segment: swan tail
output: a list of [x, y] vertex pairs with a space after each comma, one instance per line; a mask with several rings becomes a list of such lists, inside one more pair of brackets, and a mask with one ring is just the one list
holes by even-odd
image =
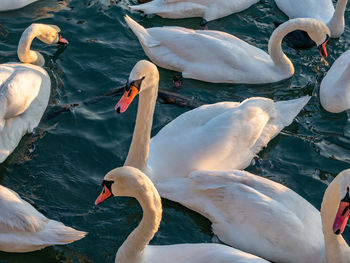
[[147, 31], [147, 30], [131, 18], [127, 15], [124, 17], [126, 22], [130, 28], [137, 37], [143, 46], [149, 47], [153, 47], [159, 45], [160, 43], [153, 38]]
[[261, 151], [261, 149], [267, 145], [269, 141], [279, 134], [283, 128], [291, 124], [295, 118], [303, 108], [307, 104], [311, 97], [310, 96], [301, 97], [301, 98], [285, 101], [280, 101], [275, 103], [275, 111], [276, 113], [274, 117], [270, 119], [270, 120], [264, 128], [258, 139], [255, 143], [253, 147], [251, 148], [252, 154], [256, 154]]
[[287, 126], [291, 124], [292, 123], [294, 119], [309, 101], [311, 97], [309, 96], [305, 96], [300, 98], [286, 101], [280, 101], [275, 103], [276, 113], [277, 111], [277, 117], [278, 121], [282, 123], [283, 126]]
[[41, 232], [41, 238], [43, 243], [48, 245], [61, 244], [67, 244], [81, 239], [86, 236], [87, 232], [79, 231], [67, 226], [60, 222], [52, 220], [49, 220], [49, 221], [46, 226]]

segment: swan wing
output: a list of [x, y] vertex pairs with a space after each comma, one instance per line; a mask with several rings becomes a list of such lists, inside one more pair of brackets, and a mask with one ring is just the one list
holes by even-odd
[[269, 262], [258, 257], [244, 252], [228, 246], [221, 244], [206, 243], [192, 244], [188, 244], [183, 244], [156, 246], [147, 246], [144, 253], [145, 262], [160, 263], [164, 263], [164, 257], [167, 263], [211, 263], [215, 262], [222, 263], [267, 263]]
[[39, 212], [27, 202], [20, 198], [18, 194], [11, 190], [5, 187], [0, 185], [0, 250], [7, 252], [28, 252], [38, 250], [50, 245], [71, 243], [84, 237], [87, 233], [66, 226], [60, 222], [53, 220], [47, 218]]
[[[208, 218], [212, 223], [213, 232], [225, 243], [242, 250], [275, 262], [322, 262], [322, 253], [324, 245], [321, 221], [319, 213], [314, 207], [296, 193], [282, 185], [244, 171], [216, 171], [201, 170], [192, 172], [187, 178], [172, 178], [155, 184], [162, 197], [178, 202]], [[305, 251], [301, 255], [299, 251]]]
[[15, 117], [21, 114], [26, 111], [33, 101], [38, 95], [42, 84], [42, 75], [35, 70], [31, 70], [25, 67], [10, 67], [11, 63], [6, 65], [0, 65], [0, 118], [7, 119]]
[[48, 219], [31, 206], [29, 203], [20, 198], [18, 194], [11, 190], [5, 187], [0, 185], [0, 232], [17, 231], [24, 232], [36, 232], [41, 230], [45, 225], [48, 221]]
[[227, 102], [205, 105], [181, 115], [160, 130], [158, 134], [151, 139], [148, 165], [152, 171], [153, 181], [162, 180], [166, 178], [187, 176], [192, 170], [219, 170], [242, 169], [248, 166], [255, 155], [274, 137], [287, 125], [291, 123], [294, 118], [308, 101], [311, 97], [304, 97], [299, 99], [275, 103], [271, 100], [266, 98], [249, 98], [241, 103]]

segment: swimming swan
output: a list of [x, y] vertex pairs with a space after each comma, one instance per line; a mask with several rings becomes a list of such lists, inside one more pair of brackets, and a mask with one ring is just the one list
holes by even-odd
[[268, 48], [269, 54], [262, 50], [247, 43], [232, 35], [220, 31], [204, 30], [194, 30], [178, 27], [158, 27], [146, 29], [137, 23], [128, 16], [125, 16], [125, 20], [140, 42], [147, 56], [157, 65], [175, 71], [182, 72], [184, 78], [188, 78], [217, 83], [246, 83], [255, 84], [276, 82], [291, 77], [294, 73], [294, 67], [292, 63], [283, 52], [281, 46], [281, 42], [285, 35], [294, 30], [302, 30], [307, 31], [310, 36], [317, 45], [322, 56], [327, 56], [326, 45], [330, 33], [328, 27], [321, 22], [310, 18], [302, 18], [289, 20], [275, 29], [270, 38]]
[[206, 243], [166, 245], [161, 246], [157, 245], [148, 245], [158, 230], [162, 216], [162, 206], [159, 194], [153, 184], [148, 177], [137, 168], [124, 166], [110, 171], [105, 177], [102, 184], [103, 188], [102, 192], [95, 202], [96, 205], [113, 196], [124, 196], [136, 198], [143, 210], [143, 217], [138, 227], [131, 233], [118, 250], [115, 260], [116, 263], [193, 263], [266, 263], [269, 262], [255, 256], [221, 244]]
[[37, 24], [31, 24], [23, 33], [20, 39], [18, 47], [18, 57], [22, 63], [10, 63], [0, 64], [0, 164], [8, 157], [18, 144], [24, 134], [31, 132], [39, 123], [47, 106], [50, 94], [50, 89], [51, 83], [49, 75], [42, 67], [44, 64], [44, 58], [39, 52], [30, 50], [31, 43], [35, 37], [47, 44], [68, 44], [67, 40], [61, 37], [60, 30], [57, 26], [53, 25]]
[[5, 187], [0, 185], [0, 251], [11, 252], [28, 252], [38, 250], [51, 245], [66, 244], [71, 243], [84, 237], [87, 233], [66, 226], [60, 222], [46, 218], [44, 215], [39, 212], [27, 202], [21, 199], [19, 195], [13, 191]]
[[153, 116], [158, 90], [159, 74], [156, 66], [149, 61], [141, 60], [135, 65], [130, 74], [128, 83], [125, 89], [125, 93], [115, 107], [116, 111], [120, 113], [124, 113], [137, 94], [140, 95], [135, 127], [131, 144], [125, 165], [136, 167], [149, 176], [153, 182], [176, 177], [184, 177], [194, 170], [221, 170], [242, 169], [246, 168], [257, 153], [286, 126], [290, 124], [296, 116], [309, 100], [309, 96], [287, 101], [274, 102], [270, 99], [260, 97], [250, 98], [240, 102], [223, 102], [205, 105], [189, 111], [179, 116], [164, 127], [150, 140]]

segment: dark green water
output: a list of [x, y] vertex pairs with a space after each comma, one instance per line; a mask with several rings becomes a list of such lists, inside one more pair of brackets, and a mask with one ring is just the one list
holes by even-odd
[[[113, 262], [117, 249], [136, 226], [141, 218], [140, 208], [135, 200], [127, 198], [109, 200], [98, 207], [94, 207], [94, 201], [101, 190], [100, 183], [106, 172], [123, 164], [131, 139], [137, 108], [137, 102], [123, 115], [118, 115], [113, 111], [117, 98], [109, 98], [99, 103], [83, 106], [50, 119], [44, 118], [34, 135], [25, 136], [16, 150], [0, 168], [0, 182], [10, 188], [35, 205], [37, 209], [50, 218], [61, 221], [70, 226], [90, 232], [86, 238], [70, 245], [50, 247], [37, 252], [22, 254], [0, 253], [0, 262]], [[46, 68], [52, 77], [52, 93], [46, 116], [55, 111], [55, 106], [81, 101], [124, 84], [132, 68], [137, 61], [146, 57], [136, 38], [126, 26], [123, 18], [124, 14], [129, 14], [128, 5], [133, 2], [124, 0], [108, 6], [95, 0], [42, 0], [16, 12], [0, 13], [0, 63], [17, 61], [17, 44], [23, 30], [33, 22], [56, 24], [62, 29], [63, 36], [70, 41], [70, 46], [56, 59], [51, 59], [58, 47], [48, 47], [36, 41], [32, 45], [44, 54], [47, 61]], [[248, 170], [281, 183], [291, 188], [319, 208], [326, 187], [336, 174], [350, 166], [350, 125], [348, 113], [330, 114], [320, 108], [318, 94], [320, 81], [329, 68], [322, 64], [316, 48], [308, 51], [295, 51], [284, 44], [284, 51], [293, 61], [296, 70], [294, 78], [276, 84], [259, 86], [209, 84], [192, 80], [185, 80], [182, 89], [176, 92], [210, 103], [228, 100], [237, 101], [253, 96], [264, 96], [278, 100], [295, 98], [312, 93], [313, 98], [293, 123], [269, 144], [252, 163]], [[277, 8], [272, 0], [264, 0], [246, 11], [210, 23], [209, 28], [231, 33], [267, 51], [268, 38], [273, 30], [273, 21], [287, 19]], [[212, 238], [209, 221], [193, 212], [173, 202], [163, 200], [164, 214], [160, 229], [151, 244], [168, 244], [190, 242], [210, 242]], [[170, 121], [188, 109], [156, 103], [153, 134]], [[177, 25], [198, 29], [200, 18], [175, 20], [169, 20], [156, 17], [144, 18], [135, 12], [130, 15], [145, 26]], [[330, 64], [345, 51], [349, 49], [350, 33], [350, 19], [346, 19], [347, 26], [344, 35], [338, 40], [331, 40], [328, 46]], [[173, 72], [160, 68], [160, 88], [171, 89]], [[343, 235], [350, 243], [350, 229]], [[349, 16], [349, 8], [344, 16]]]

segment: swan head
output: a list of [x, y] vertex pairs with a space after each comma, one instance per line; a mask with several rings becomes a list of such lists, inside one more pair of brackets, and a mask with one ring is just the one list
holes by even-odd
[[309, 27], [307, 31], [307, 32], [310, 37], [316, 44], [318, 48], [320, 54], [323, 58], [327, 57], [327, 51], [326, 46], [329, 40], [330, 36], [331, 35], [330, 30], [327, 25], [326, 25], [322, 22], [315, 19], [309, 18], [304, 18], [304, 20], [309, 20]]
[[350, 213], [350, 169], [348, 169], [343, 171], [335, 178], [331, 184], [335, 183], [338, 190], [339, 196], [335, 197], [339, 204], [339, 206], [336, 214], [335, 217], [333, 225], [333, 232], [337, 235], [341, 234], [344, 232]]
[[129, 80], [124, 88], [124, 94], [116, 105], [115, 109], [118, 113], [122, 113], [126, 111], [128, 107], [136, 96], [136, 95], [141, 93], [152, 89], [158, 85], [159, 79], [159, 73], [157, 67], [152, 63], [146, 60], [142, 60], [138, 62], [133, 68], [129, 76]]
[[142, 195], [148, 192], [149, 186], [153, 185], [149, 178], [141, 171], [136, 168], [128, 166], [124, 166], [122, 167], [116, 168], [107, 173], [104, 178], [102, 184], [102, 191], [95, 202], [95, 206], [110, 198], [116, 196], [140, 197]]
[[41, 24], [33, 23], [29, 28], [31, 32], [33, 32], [39, 40], [49, 45], [54, 44], [60, 44], [64, 45], [68, 44], [68, 41], [62, 37], [61, 33], [61, 29], [58, 26], [54, 25]]

